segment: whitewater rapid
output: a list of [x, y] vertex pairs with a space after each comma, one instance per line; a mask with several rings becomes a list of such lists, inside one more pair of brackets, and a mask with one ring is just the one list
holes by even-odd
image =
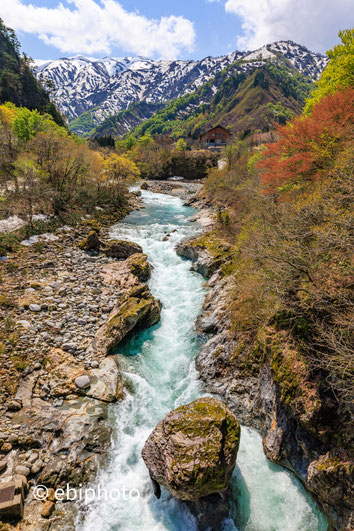
[[[183, 201], [175, 197], [143, 191], [145, 208], [132, 213], [122, 222], [112, 228], [110, 237], [134, 241], [141, 245], [153, 267], [152, 276], [149, 285], [153, 295], [162, 301], [161, 322], [151, 329], [140, 332], [118, 347], [117, 352], [123, 375], [127, 382], [125, 399], [110, 407], [110, 419], [114, 429], [114, 439], [109, 460], [97, 479], [100, 488], [120, 494], [119, 499], [104, 498], [88, 504], [80, 513], [75, 527], [81, 531], [156, 531], [160, 530], [187, 531], [197, 530], [196, 521], [184, 504], [175, 499], [163, 489], [159, 501], [154, 497], [148, 472], [141, 458], [141, 449], [152, 430], [169, 410], [205, 395], [194, 365], [194, 358], [202, 346], [194, 327], [195, 321], [201, 311], [206, 292], [203, 277], [190, 270], [190, 263], [175, 254], [175, 245], [185, 238], [194, 235], [201, 228], [188, 220], [196, 211], [183, 205]], [[260, 435], [254, 430], [243, 426], [237, 464], [232, 481], [235, 503], [232, 513], [224, 525], [223, 530], [272, 531], [323, 531], [327, 529], [326, 520], [297, 480], [282, 468], [269, 462], [264, 456]]]

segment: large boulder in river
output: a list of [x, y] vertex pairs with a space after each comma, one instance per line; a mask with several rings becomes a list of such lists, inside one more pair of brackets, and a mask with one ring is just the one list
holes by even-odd
[[151, 275], [151, 267], [147, 259], [147, 255], [139, 253], [137, 253], [130, 256], [127, 260], [127, 265], [131, 273], [141, 282], [147, 282]]
[[174, 496], [183, 500], [195, 501], [210, 494], [224, 492], [227, 488], [236, 463], [240, 437], [240, 426], [237, 419], [221, 401], [210, 397], [205, 397], [171, 411], [155, 428], [147, 440], [142, 451], [142, 456], [149, 471], [153, 481], [163, 486]]
[[105, 247], [103, 251], [107, 256], [118, 259], [125, 259], [136, 253], [142, 253], [143, 251], [142, 247], [136, 243], [122, 240], [110, 240], [105, 243]]

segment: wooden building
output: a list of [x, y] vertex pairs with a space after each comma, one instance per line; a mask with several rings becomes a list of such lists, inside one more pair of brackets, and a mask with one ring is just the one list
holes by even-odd
[[215, 148], [221, 148], [226, 145], [231, 135], [231, 133], [224, 127], [219, 125], [212, 128], [201, 133], [199, 137], [199, 140], [202, 147], [210, 149]]

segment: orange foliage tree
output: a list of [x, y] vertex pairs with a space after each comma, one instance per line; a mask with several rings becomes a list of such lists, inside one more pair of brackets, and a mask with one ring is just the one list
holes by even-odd
[[285, 126], [279, 127], [277, 133], [279, 138], [276, 142], [267, 146], [258, 165], [262, 173], [262, 180], [266, 193], [285, 192], [300, 187], [313, 179], [321, 178], [321, 175], [332, 167], [333, 161], [353, 132], [354, 100], [354, 88], [350, 88], [337, 92], [324, 98], [314, 106], [312, 113], [307, 116], [300, 116]]

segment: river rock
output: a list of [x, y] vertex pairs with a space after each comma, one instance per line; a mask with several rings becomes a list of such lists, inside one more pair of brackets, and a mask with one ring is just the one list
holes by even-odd
[[36, 462], [35, 461], [31, 467], [31, 471], [33, 474], [37, 474], [42, 469], [44, 465], [43, 466], [43, 461], [40, 459], [39, 458]]
[[81, 241], [78, 245], [79, 248], [85, 251], [96, 250], [98, 250], [100, 246], [100, 242], [99, 237], [97, 231], [93, 230], [88, 234], [88, 236]]
[[[321, 456], [310, 464], [308, 471], [307, 481], [311, 492], [321, 496], [321, 498], [327, 506], [328, 511], [333, 519], [333, 527], [336, 529], [353, 529], [354, 521], [354, 477], [353, 462], [349, 456], [341, 455], [340, 450], [336, 456], [336, 451]], [[342, 518], [338, 518], [331, 508], [336, 506], [340, 506], [342, 510]]]
[[117, 346], [126, 335], [134, 329], [142, 329], [150, 327], [158, 323], [160, 319], [161, 303], [152, 296], [149, 289], [146, 285], [139, 285], [123, 296], [119, 305], [110, 314], [107, 322], [97, 331], [92, 347], [93, 352], [101, 357], [109, 354], [112, 349]]
[[177, 245], [176, 250], [177, 254], [182, 257], [192, 261], [192, 269], [206, 277], [209, 278], [225, 263], [230, 260], [230, 255], [231, 247], [228, 243], [219, 241], [212, 233], [201, 236], [192, 238], [184, 241]]
[[12, 444], [8, 442], [4, 442], [6, 443], [3, 443], [0, 449], [1, 451], [2, 452], [6, 454], [10, 452], [12, 449]]
[[103, 360], [99, 368], [90, 371], [90, 388], [87, 392], [87, 396], [106, 402], [114, 402], [121, 395], [123, 383], [117, 363], [113, 357], [108, 357]]
[[15, 324], [22, 326], [24, 328], [30, 328], [31, 326], [31, 322], [27, 320], [20, 320]]
[[240, 437], [240, 426], [236, 418], [221, 401], [209, 397], [205, 397], [171, 411], [155, 428], [146, 442], [142, 452], [142, 456], [153, 480], [164, 487], [174, 496], [183, 500], [195, 501], [211, 494], [226, 491], [235, 466]]
[[33, 312], [40, 312], [42, 308], [41, 305], [37, 304], [30, 304], [29, 306], [29, 310]]
[[134, 254], [144, 252], [140, 245], [132, 242], [121, 240], [110, 240], [106, 242], [105, 247], [103, 251], [107, 256], [118, 259], [125, 259], [129, 257]]
[[8, 405], [8, 410], [11, 411], [18, 411], [22, 408], [22, 404], [21, 401], [17, 400], [11, 400]]
[[31, 470], [27, 466], [21, 465], [17, 465], [15, 469], [15, 473], [26, 477], [30, 474]]
[[147, 259], [147, 255], [139, 253], [131, 255], [127, 260], [127, 264], [132, 274], [137, 277], [140, 282], [147, 282], [151, 275], [151, 268], [149, 264]]
[[83, 375], [78, 377], [77, 377], [74, 382], [77, 388], [81, 389], [85, 389], [89, 387], [90, 387], [91, 383], [90, 377], [87, 375]]
[[44, 518], [49, 518], [52, 514], [55, 509], [55, 504], [53, 501], [47, 500], [43, 505], [43, 507], [41, 511], [41, 516]]

